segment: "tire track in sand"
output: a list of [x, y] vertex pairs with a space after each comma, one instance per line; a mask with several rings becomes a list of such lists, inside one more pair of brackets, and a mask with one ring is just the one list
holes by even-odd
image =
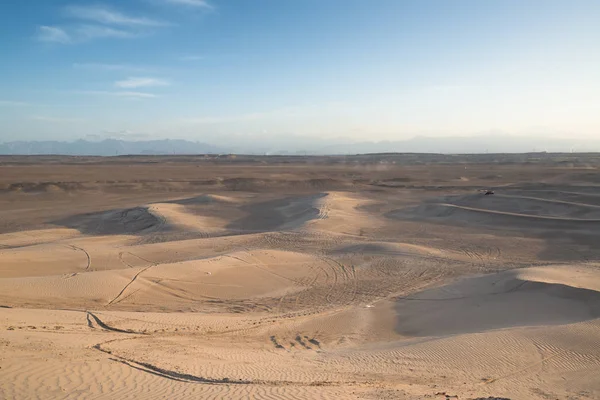
[[480, 213], [498, 215], [518, 217], [526, 219], [539, 220], [561, 221], [572, 222], [596, 223], [600, 222], [600, 219], [586, 219], [578, 218], [560, 217], [537, 215], [526, 214], [520, 213], [499, 211], [487, 209], [464, 206], [454, 204], [446, 203], [433, 203], [436, 205], [443, 207], [459, 209]]
[[128, 287], [132, 285], [135, 282], [139, 275], [158, 264], [151, 261], [145, 259], [132, 253], [129, 253], [143, 260], [152, 264], [145, 268], [144, 268], [136, 273], [132, 278], [122, 289], [114, 298], [107, 303], [107, 306], [109, 306], [116, 302], [124, 294]]
[[86, 255], [87, 259], [87, 264], [85, 268], [86, 272], [87, 271], [90, 269], [91, 265], [91, 257], [89, 253], [84, 249], [80, 247], [73, 245], [64, 245], [67, 247], [77, 251], [81, 251]]
[[102, 320], [90, 311], [86, 311], [86, 318], [88, 327], [95, 328], [90, 317], [94, 320], [96, 324], [105, 330], [113, 332], [129, 334], [144, 334], [146, 333], [137, 332], [130, 330], [124, 330], [117, 328], [112, 327], [103, 322]]

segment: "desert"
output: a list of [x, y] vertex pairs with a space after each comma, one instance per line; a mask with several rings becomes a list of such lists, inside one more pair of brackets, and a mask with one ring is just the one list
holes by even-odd
[[0, 156], [0, 399], [15, 399], [583, 399], [600, 399], [600, 155], [532, 153], [471, 155], [381, 154], [346, 156], [122, 156], [118, 157]]

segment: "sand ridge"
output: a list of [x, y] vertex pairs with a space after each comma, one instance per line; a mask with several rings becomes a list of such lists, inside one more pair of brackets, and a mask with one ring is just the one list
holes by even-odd
[[[594, 399], [600, 397], [600, 252], [597, 248], [600, 192], [593, 182], [570, 185], [571, 171], [564, 170], [564, 182], [541, 167], [479, 164], [399, 165], [374, 157], [367, 166], [346, 157], [341, 163], [285, 164], [236, 165], [234, 159], [197, 169], [198, 159], [171, 161], [165, 171], [126, 160], [137, 170], [127, 181], [108, 183], [109, 165], [87, 166], [96, 181], [73, 183], [60, 190], [46, 190], [52, 180], [36, 169], [36, 183], [20, 185], [28, 190], [1, 192], [0, 281], [0, 398], [270, 399], [475, 399], [496, 397], [512, 399]], [[496, 195], [486, 196], [479, 191], [491, 178], [496, 184]], [[62, 178], [75, 173], [67, 162], [55, 168]]]

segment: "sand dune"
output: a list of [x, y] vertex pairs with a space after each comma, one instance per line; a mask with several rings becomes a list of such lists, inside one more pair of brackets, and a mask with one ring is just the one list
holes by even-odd
[[596, 223], [600, 222], [600, 219], [591, 219], [567, 217], [561, 217], [541, 215], [534, 215], [522, 213], [501, 211], [477, 208], [445, 203], [438, 203], [437, 206], [442, 207], [452, 208], [479, 213], [497, 215], [508, 217], [518, 217], [524, 219], [528, 219], [545, 220], [555, 222], [572, 222], [576, 223], [581, 222], [587, 222]]
[[0, 249], [5, 248], [9, 248], [22, 247], [57, 241], [63, 239], [71, 238], [80, 235], [79, 231], [72, 229], [46, 229], [42, 230], [33, 230], [29, 231], [0, 234]]
[[428, 220], [448, 224], [454, 223], [471, 226], [477, 225], [495, 229], [530, 230], [546, 231], [559, 230], [565, 230], [587, 232], [596, 230], [600, 219], [600, 208], [593, 204], [589, 204], [551, 199], [543, 199], [527, 196], [498, 194], [493, 196], [474, 195], [460, 196], [448, 196], [430, 200], [420, 205], [391, 211], [386, 216], [396, 219], [419, 220]]
[[266, 231], [292, 230], [300, 228], [310, 221], [319, 217], [319, 209], [317, 203], [323, 197], [328, 195], [325, 193], [317, 193], [317, 194], [306, 196], [293, 196], [262, 202], [253, 203], [240, 207], [246, 213], [243, 217], [231, 222], [228, 227], [235, 231], [253, 232]]
[[217, 218], [191, 214], [185, 210], [183, 206], [175, 204], [159, 203], [151, 205], [148, 209], [149, 213], [161, 220], [167, 227], [189, 231], [202, 232], [208, 235], [220, 233], [225, 231], [226, 221]]
[[80, 248], [64, 244], [43, 244], [11, 249], [0, 250], [2, 257], [2, 263], [0, 267], [0, 274], [5, 277], [42, 276], [49, 274], [58, 274], [77, 273], [82, 272], [88, 269], [90, 265], [90, 261], [86, 252]]
[[319, 230], [337, 233], [356, 235], [360, 235], [365, 229], [376, 229], [380, 224], [378, 219], [359, 210], [360, 207], [371, 202], [366, 199], [340, 192], [330, 192], [325, 196], [319, 198], [314, 207], [318, 210], [318, 218], [311, 222], [307, 227], [314, 230]]
[[[538, 268], [532, 271], [527, 269], [512, 271], [476, 278], [470, 278], [454, 284], [418, 293], [399, 299], [397, 304], [398, 320], [397, 330], [405, 336], [432, 336], [476, 332], [522, 326], [529, 326], [567, 324], [600, 318], [600, 291], [572, 286], [573, 282], [582, 278], [569, 278], [573, 272], [569, 267], [561, 268]], [[600, 274], [593, 274], [588, 272], [586, 277], [592, 282], [588, 285], [598, 289], [600, 282]], [[534, 276], [535, 280], [527, 279]]]
[[335, 254], [345, 255], [349, 254], [374, 255], [384, 255], [398, 257], [404, 256], [411, 257], [419, 257], [429, 259], [470, 261], [473, 258], [464, 252], [454, 251], [450, 251], [426, 246], [407, 243], [395, 243], [370, 241], [367, 243], [344, 245], [334, 250]]
[[[340, 164], [314, 165], [249, 164], [237, 167], [232, 158], [228, 164], [197, 168], [196, 161], [165, 171], [138, 169], [130, 181], [112, 182], [101, 164], [88, 166], [95, 180], [71, 185], [69, 191], [42, 184], [44, 191], [21, 190], [4, 193], [0, 246], [0, 398], [273, 399], [538, 399], [591, 399], [600, 398], [600, 252], [598, 245], [600, 206], [595, 185], [570, 186], [555, 178], [540, 186], [513, 182], [524, 173], [512, 165], [440, 166]], [[494, 196], [482, 196], [477, 185], [492, 177], [499, 188]], [[541, 181], [537, 168], [530, 180]], [[41, 185], [18, 184], [30, 189]]]
[[118, 234], [134, 234], [152, 230], [160, 229], [164, 224], [163, 220], [157, 218], [148, 211], [147, 207], [136, 207], [134, 208], [116, 210], [72, 216], [54, 222], [54, 223], [76, 229], [85, 234], [105, 235]]
[[7, 248], [0, 250], [3, 260], [1, 268], [3, 277], [15, 277], [44, 276], [60, 274], [72, 274], [102, 270], [109, 270], [123, 268], [130, 266], [123, 258], [123, 253], [119, 248], [135, 243], [135, 237], [122, 235], [114, 235], [114, 236], [96, 237], [79, 236], [75, 237], [59, 237], [55, 240], [47, 242], [43, 239], [40, 244], [32, 243], [23, 247]]
[[169, 203], [184, 205], [200, 205], [217, 203], [218, 204], [238, 204], [242, 202], [242, 200], [235, 197], [222, 195], [210, 194], [201, 195], [189, 198], [183, 198], [178, 200], [174, 200]]

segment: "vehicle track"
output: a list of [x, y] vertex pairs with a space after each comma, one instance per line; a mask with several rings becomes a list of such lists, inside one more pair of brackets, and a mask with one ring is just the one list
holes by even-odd
[[129, 334], [145, 334], [143, 333], [137, 332], [130, 330], [124, 330], [117, 328], [112, 327], [106, 324], [98, 317], [93, 313], [87, 310], [86, 313], [87, 327], [94, 328], [93, 324], [91, 319], [93, 319], [98, 326], [105, 330], [113, 332]]
[[542, 220], [562, 221], [569, 222], [577, 222], [596, 223], [600, 222], [600, 219], [586, 219], [576, 218], [558, 217], [546, 216], [534, 215], [510, 212], [506, 212], [472, 207], [462, 206], [453, 204], [445, 203], [433, 203], [433, 204], [444, 207], [460, 209], [481, 213], [520, 217], [525, 219]]
[[91, 257], [89, 253], [84, 249], [80, 247], [73, 245], [65, 245], [65, 246], [74, 250], [82, 251], [86, 256], [87, 258], [87, 264], [85, 268], [86, 272], [87, 271], [90, 269], [91, 265]]
[[549, 199], [534, 197], [527, 196], [511, 195], [501, 194], [497, 194], [495, 197], [520, 199], [531, 200], [549, 203], [561, 204], [573, 206], [585, 207], [597, 209], [600, 209], [600, 205], [593, 205], [585, 203], [573, 202], [565, 201], [561, 200]]
[[118, 258], [122, 264], [123, 264], [129, 268], [135, 268], [134, 266], [130, 264], [126, 261], [124, 260], [123, 255], [126, 254], [130, 254], [134, 255], [130, 252], [119, 252], [118, 257]]
[[107, 303], [107, 306], [109, 306], [116, 302], [120, 298], [130, 285], [131, 285], [135, 282], [139, 275], [146, 271], [154, 266], [158, 265], [157, 264], [153, 264], [137, 272], [133, 277], [122, 289], [112, 300]]

